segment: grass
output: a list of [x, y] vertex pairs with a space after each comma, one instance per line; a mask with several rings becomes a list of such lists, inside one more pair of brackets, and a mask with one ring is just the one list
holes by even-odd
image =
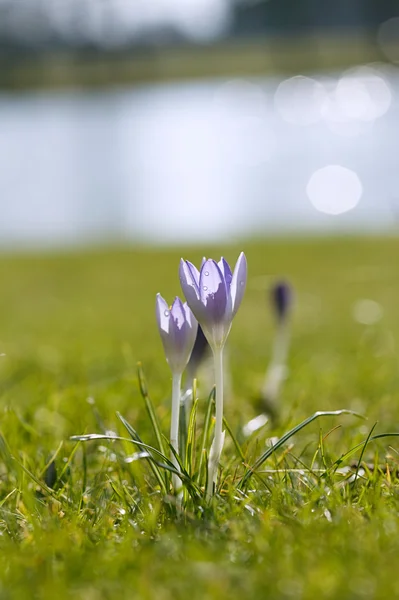
[[15, 90], [50, 88], [90, 88], [138, 84], [155, 81], [183, 80], [197, 78], [222, 77], [226, 78], [273, 75], [278, 77], [312, 71], [345, 69], [354, 65], [386, 60], [374, 36], [367, 32], [354, 30], [350, 28], [331, 32], [317, 31], [311, 35], [267, 36], [224, 41], [216, 44], [195, 46], [188, 45], [156, 48], [93, 55], [56, 52], [39, 56], [22, 56], [11, 63], [6, 64], [0, 72], [0, 88]]
[[[181, 511], [172, 496], [165, 494], [146, 459], [133, 460], [137, 448], [130, 442], [98, 440], [77, 443], [69, 439], [71, 435], [111, 431], [129, 439], [128, 432], [115, 414], [118, 410], [148, 444], [158, 444], [137, 381], [137, 360], [142, 362], [150, 395], [163, 433], [168, 433], [170, 409], [170, 380], [154, 318], [155, 293], [159, 291], [168, 299], [180, 292], [177, 271], [181, 250], [119, 249], [72, 254], [0, 256], [0, 351], [7, 355], [0, 359], [0, 599], [70, 599], [95, 600], [119, 597], [168, 600], [174, 598], [387, 598], [399, 595], [396, 571], [399, 560], [399, 519], [398, 440], [394, 437], [379, 438], [366, 444], [368, 437], [399, 430], [399, 377], [397, 344], [399, 327], [397, 262], [399, 239], [336, 239], [322, 240], [252, 242], [229, 248], [184, 249], [183, 255], [197, 263], [203, 254], [235, 260], [239, 250], [245, 249], [249, 266], [248, 289], [228, 340], [234, 394], [227, 400], [226, 419], [245, 461], [228, 433], [222, 460], [221, 489], [211, 506], [187, 501], [187, 511]], [[273, 321], [265, 299], [267, 285], [282, 275], [296, 287], [289, 378], [284, 386], [280, 424], [273, 429], [269, 424], [247, 441], [240, 434], [243, 425], [261, 411], [258, 397], [271, 346]], [[364, 414], [367, 420], [344, 414], [319, 418], [297, 433], [269, 457], [239, 491], [245, 469], [267, 450], [268, 439], [280, 436], [317, 411], [346, 408]], [[359, 299], [374, 299], [383, 309], [383, 318], [370, 326], [355, 322], [352, 308]], [[198, 461], [207, 394], [200, 382], [196, 453], [192, 461]], [[54, 457], [57, 481], [47, 467]]]

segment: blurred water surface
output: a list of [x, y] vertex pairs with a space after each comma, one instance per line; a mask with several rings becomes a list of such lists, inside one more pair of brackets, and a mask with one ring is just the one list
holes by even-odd
[[32, 93], [0, 96], [0, 245], [5, 246], [87, 243], [95, 240], [120, 239], [153, 243], [182, 243], [293, 231], [333, 230], [362, 231], [393, 227], [399, 212], [399, 73], [392, 67], [370, 66], [343, 72], [285, 79], [215, 80], [155, 85], [114, 90]]

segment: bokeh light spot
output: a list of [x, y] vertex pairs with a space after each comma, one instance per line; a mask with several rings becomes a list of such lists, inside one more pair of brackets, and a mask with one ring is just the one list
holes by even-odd
[[383, 316], [383, 309], [381, 305], [377, 302], [373, 300], [369, 299], [361, 299], [356, 302], [353, 306], [353, 317], [356, 322], [367, 325], [371, 325], [379, 321]]
[[384, 78], [371, 68], [365, 66], [358, 68], [349, 70], [339, 79], [335, 92], [336, 100], [344, 115], [351, 119], [357, 119], [363, 121], [372, 121], [384, 115], [390, 107], [392, 98], [390, 88]]
[[282, 118], [286, 121], [290, 123], [303, 126], [318, 122], [322, 117], [322, 110], [327, 98], [327, 94], [323, 85], [314, 79], [302, 76], [295, 76], [281, 82], [276, 90], [274, 100], [276, 109]]
[[321, 212], [332, 215], [338, 215], [346, 212], [354, 208], [358, 203], [362, 194], [362, 185], [358, 176], [354, 171], [339, 165], [329, 165], [315, 171], [310, 178], [306, 188], [307, 194], [311, 202], [316, 209]]

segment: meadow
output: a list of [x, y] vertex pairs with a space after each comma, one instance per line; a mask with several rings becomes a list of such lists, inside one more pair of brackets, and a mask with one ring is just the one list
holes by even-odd
[[[128, 598], [170, 600], [180, 598], [386, 598], [399, 596], [396, 568], [399, 562], [399, 493], [398, 462], [399, 440], [394, 436], [368, 439], [383, 433], [399, 433], [399, 287], [398, 270], [399, 238], [391, 237], [276, 239], [220, 246], [173, 249], [117, 248], [50, 253], [0, 255], [0, 381], [0, 599], [85, 600]], [[138, 383], [137, 364], [140, 360], [161, 430], [168, 436], [170, 413], [170, 372], [166, 363], [155, 319], [155, 296], [158, 291], [168, 300], [181, 293], [177, 272], [181, 255], [198, 265], [203, 255], [218, 259], [222, 253], [233, 264], [242, 249], [248, 258], [248, 286], [228, 340], [232, 387], [224, 413], [230, 429], [221, 460], [220, 488], [211, 502], [179, 506], [173, 494], [163, 492], [147, 460], [141, 459], [115, 412], [121, 413], [148, 445], [157, 442]], [[281, 395], [281, 415], [277, 425], [269, 422], [246, 440], [241, 428], [263, 410], [258, 396], [270, 355], [275, 325], [268, 296], [271, 284], [282, 277], [295, 288], [288, 376]], [[287, 431], [316, 412], [340, 409], [355, 411], [365, 418], [349, 414], [321, 417], [289, 439], [251, 477], [243, 490], [239, 485], [249, 465]], [[208, 395], [200, 380], [196, 442], [197, 459]], [[128, 441], [94, 440], [86, 443], [69, 440], [75, 434], [115, 432]]]

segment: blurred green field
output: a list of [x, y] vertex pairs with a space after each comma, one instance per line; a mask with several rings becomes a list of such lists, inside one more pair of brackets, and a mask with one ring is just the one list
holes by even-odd
[[354, 65], [387, 61], [374, 36], [350, 29], [337, 32], [318, 31], [311, 34], [291, 36], [269, 36], [265, 38], [248, 38], [209, 45], [143, 48], [128, 52], [91, 53], [57, 52], [40, 56], [33, 54], [14, 57], [13, 61], [0, 61], [0, 88], [18, 90], [28, 88], [90, 88], [127, 85], [144, 83], [198, 78], [221, 77], [280, 76], [312, 71], [345, 69]]
[[[353, 485], [337, 475], [319, 478], [311, 471], [329, 465], [367, 436], [377, 421], [375, 432], [399, 432], [398, 306], [399, 288], [398, 267], [399, 239], [393, 238], [342, 238], [253, 242], [227, 247], [186, 248], [182, 250], [116, 249], [41, 255], [1, 255], [0, 260], [0, 354], [0, 428], [2, 436], [0, 470], [0, 598], [69, 599], [95, 600], [119, 597], [168, 600], [174, 598], [386, 598], [399, 596], [396, 568], [399, 562], [399, 481], [397, 477], [399, 441], [388, 437], [368, 446], [362, 458], [367, 465]], [[366, 421], [350, 416], [331, 417], [317, 421], [294, 437], [291, 445], [264, 466], [281, 472], [254, 479], [254, 491], [247, 510], [231, 494], [217, 499], [213, 514], [202, 520], [189, 514], [173, 519], [167, 517], [159, 492], [144, 494], [146, 465], [118, 462], [123, 447], [111, 452], [107, 443], [93, 442], [75, 447], [68, 436], [105, 429], [122, 432], [114, 411], [119, 410], [148, 442], [153, 440], [137, 383], [136, 362], [142, 360], [151, 396], [166, 435], [169, 427], [170, 376], [163, 355], [154, 315], [155, 294], [160, 291], [167, 300], [180, 293], [177, 270], [180, 254], [198, 264], [203, 254], [217, 258], [222, 254], [233, 263], [241, 249], [248, 255], [249, 277], [247, 291], [228, 340], [234, 394], [226, 402], [226, 417], [235, 433], [260, 410], [257, 399], [270, 353], [274, 324], [267, 298], [268, 286], [282, 276], [295, 287], [290, 373], [282, 394], [282, 417], [278, 430], [267, 428], [252, 445], [248, 458], [260, 455], [267, 437], [278, 435], [316, 411], [345, 408], [364, 413]], [[364, 298], [380, 303], [384, 316], [369, 326], [354, 321], [354, 305]], [[56, 495], [40, 488], [46, 465], [55, 451], [58, 474], [64, 469], [65, 486]], [[129, 496], [131, 478], [141, 482], [142, 505]], [[228, 464], [235, 450], [228, 440], [222, 462]], [[289, 474], [293, 466], [304, 468], [303, 474]], [[344, 464], [359, 460], [360, 450]]]

